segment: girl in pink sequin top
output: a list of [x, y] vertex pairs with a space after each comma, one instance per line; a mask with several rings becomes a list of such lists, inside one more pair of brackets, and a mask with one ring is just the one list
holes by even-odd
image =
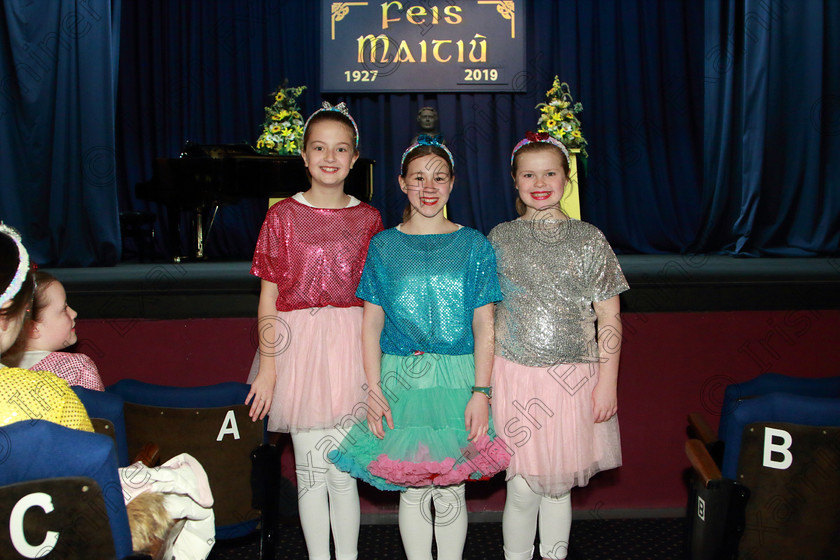
[[337, 559], [356, 559], [360, 514], [356, 481], [324, 459], [334, 443], [341, 441], [344, 430], [365, 417], [367, 397], [361, 351], [362, 301], [355, 296], [371, 237], [384, 228], [378, 211], [344, 192], [344, 181], [358, 157], [358, 136], [355, 123], [343, 107], [326, 106], [312, 115], [305, 126], [301, 153], [310, 179], [310, 189], [275, 204], [268, 212], [257, 243], [251, 273], [262, 279], [258, 313], [259, 350], [251, 370], [251, 389], [245, 403], [251, 405], [251, 417], [255, 420], [268, 416], [269, 431], [291, 433], [298, 485], [298, 508], [310, 559], [328, 559], [331, 518]]
[[7, 365], [35, 371], [48, 371], [65, 380], [70, 385], [81, 386], [91, 390], [104, 391], [104, 386], [96, 366], [92, 359], [84, 353], [60, 352], [78, 341], [75, 327], [76, 311], [69, 306], [63, 285], [52, 275], [43, 271], [35, 271], [34, 276], [37, 285], [29, 316], [25, 322], [21, 335], [4, 360]]

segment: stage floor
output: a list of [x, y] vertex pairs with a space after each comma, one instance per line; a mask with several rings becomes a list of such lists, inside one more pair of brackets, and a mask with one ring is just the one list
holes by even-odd
[[[840, 309], [840, 259], [800, 258], [737, 258], [725, 256], [691, 255], [620, 255], [619, 260], [632, 289], [621, 296], [623, 312], [645, 313], [668, 312], [811, 309]], [[260, 280], [249, 274], [250, 262], [236, 262], [220, 262], [125, 264], [103, 268], [65, 268], [49, 270], [66, 285], [69, 303], [86, 319], [107, 318], [133, 318], [164, 319], [256, 316]]]

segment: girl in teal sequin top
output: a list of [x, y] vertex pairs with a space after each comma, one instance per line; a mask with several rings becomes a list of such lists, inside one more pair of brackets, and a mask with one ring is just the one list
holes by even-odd
[[[429, 558], [434, 531], [440, 558], [461, 558], [467, 527], [464, 481], [489, 477], [505, 468], [510, 457], [504, 443], [496, 439], [489, 412], [489, 394], [483, 390], [489, 385], [493, 350], [493, 303], [501, 299], [494, 252], [486, 238], [476, 230], [454, 224], [442, 213], [454, 183], [452, 156], [442, 145], [425, 139], [405, 151], [399, 183], [410, 201], [402, 225], [382, 232], [372, 239], [357, 295], [365, 301], [363, 325], [363, 355], [368, 386], [367, 423], [354, 426], [332, 457], [338, 467], [381, 489], [401, 490], [399, 524], [408, 559]], [[436, 516], [432, 525], [430, 505], [434, 499]]]

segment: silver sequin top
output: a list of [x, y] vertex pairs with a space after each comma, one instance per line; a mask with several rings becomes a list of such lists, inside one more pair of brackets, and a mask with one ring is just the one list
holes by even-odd
[[499, 277], [504, 300], [496, 306], [496, 354], [520, 364], [535, 367], [546, 367], [558, 363], [582, 363], [596, 361], [598, 357], [593, 302], [603, 301], [629, 289], [617, 259], [602, 232], [593, 225], [577, 220], [517, 220], [497, 225], [488, 236], [496, 252]]

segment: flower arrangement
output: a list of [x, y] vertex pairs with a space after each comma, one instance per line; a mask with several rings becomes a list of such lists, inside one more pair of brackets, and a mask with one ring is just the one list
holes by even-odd
[[584, 111], [581, 102], [575, 103], [572, 97], [567, 83], [559, 81], [559, 77], [555, 76], [552, 88], [546, 92], [546, 102], [536, 106], [541, 114], [538, 120], [538, 132], [546, 132], [570, 149], [580, 149], [581, 155], [588, 157], [585, 147], [588, 143], [582, 135], [581, 122], [576, 115]]
[[257, 152], [264, 155], [298, 155], [302, 139], [304, 122], [297, 104], [296, 99], [306, 88], [306, 86], [287, 88], [285, 81], [274, 94], [274, 105], [265, 108], [266, 116], [262, 133], [256, 143]]

